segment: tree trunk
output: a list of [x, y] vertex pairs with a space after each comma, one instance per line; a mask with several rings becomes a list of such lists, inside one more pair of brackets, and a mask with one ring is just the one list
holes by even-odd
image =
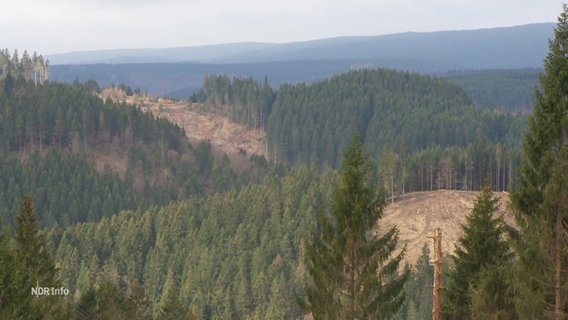
[[563, 234], [562, 219], [562, 207], [560, 206], [556, 211], [556, 219], [555, 252], [555, 320], [564, 320], [563, 303], [562, 288], [563, 284], [562, 279], [562, 238]]

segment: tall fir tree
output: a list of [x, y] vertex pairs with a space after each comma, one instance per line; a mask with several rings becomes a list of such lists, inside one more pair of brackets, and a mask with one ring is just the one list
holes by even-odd
[[[503, 236], [505, 231], [502, 223], [502, 219], [494, 216], [498, 209], [499, 198], [494, 197], [489, 187], [484, 187], [476, 199], [471, 213], [466, 218], [466, 222], [463, 226], [464, 234], [460, 238], [452, 256], [453, 266], [448, 272], [444, 302], [444, 312], [447, 319], [471, 319], [471, 293], [479, 288], [480, 273], [505, 265], [510, 258], [508, 257], [509, 247]], [[485, 292], [485, 294], [495, 296], [505, 296], [508, 288], [502, 285], [486, 289], [494, 292]]]
[[568, 279], [567, 275], [568, 261], [568, 147], [567, 143], [568, 137], [568, 8], [565, 4], [554, 32], [554, 39], [549, 42], [549, 52], [544, 62], [544, 71], [540, 79], [541, 92], [537, 91], [533, 113], [529, 121], [529, 128], [524, 140], [522, 164], [517, 173], [517, 187], [511, 195], [516, 221], [519, 227], [519, 233], [513, 232], [516, 250], [519, 257], [516, 299], [517, 310], [521, 318], [535, 318], [566, 319], [568, 312]]
[[18, 293], [18, 309], [16, 312], [17, 316], [23, 319], [56, 319], [61, 317], [65, 311], [65, 305], [64, 296], [60, 296], [52, 295], [33, 297], [30, 292], [32, 287], [40, 287], [61, 288], [54, 261], [49, 254], [44, 235], [39, 231], [31, 194], [26, 194], [21, 202], [21, 206], [15, 217], [14, 237], [15, 247], [15, 259], [18, 267], [14, 270], [14, 277], [19, 280]]
[[382, 217], [386, 201], [384, 192], [377, 192], [370, 176], [370, 160], [361, 143], [357, 133], [352, 142], [344, 152], [340, 173], [340, 178], [333, 191], [329, 215], [320, 210], [318, 214], [318, 225], [312, 232], [306, 255], [306, 267], [309, 278], [305, 286], [305, 299], [298, 301], [301, 309], [306, 313], [311, 313], [314, 319], [388, 319], [396, 314], [404, 299], [403, 288], [408, 276], [408, 271], [397, 277], [397, 271], [405, 250], [397, 254], [398, 231], [396, 227], [386, 230], [374, 231], [378, 220]]

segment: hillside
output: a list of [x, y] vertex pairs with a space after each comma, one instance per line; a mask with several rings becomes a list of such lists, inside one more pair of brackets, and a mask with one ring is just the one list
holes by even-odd
[[[383, 219], [379, 222], [385, 226], [397, 226], [400, 232], [400, 245], [407, 245], [407, 250], [406, 260], [413, 265], [420, 255], [423, 246], [426, 242], [432, 251], [432, 240], [427, 238], [437, 227], [441, 228], [443, 237], [442, 248], [444, 254], [450, 254], [454, 249], [454, 245], [462, 234], [461, 224], [465, 223], [465, 218], [471, 211], [478, 192], [449, 190], [436, 190], [438, 191], [408, 193], [399, 200], [387, 206]], [[499, 215], [503, 215], [507, 223], [513, 225], [514, 221], [511, 211], [507, 211], [509, 199], [508, 194], [504, 192], [494, 194], [501, 198]]]
[[497, 109], [513, 113], [524, 112], [530, 112], [534, 103], [534, 90], [539, 87], [539, 76], [543, 70], [541, 69], [516, 69], [514, 70], [486, 70], [456, 71], [441, 75], [449, 81], [461, 87], [473, 101], [476, 105], [485, 108]]
[[86, 91], [84, 87], [53, 83], [38, 85], [20, 78], [8, 77], [0, 82], [0, 140], [0, 199], [3, 204], [0, 210], [0, 216], [5, 223], [11, 223], [23, 193], [30, 192], [36, 200], [36, 209], [42, 213], [39, 221], [42, 226], [60, 225], [65, 226], [76, 222], [93, 221], [125, 209], [143, 208], [185, 198], [191, 195], [203, 195], [238, 187], [252, 176], [256, 179], [261, 179], [264, 169], [255, 171], [255, 166], [248, 161], [243, 165], [238, 176], [231, 167], [230, 160], [223, 158], [223, 152], [214, 154], [210, 143], [195, 140], [190, 144], [182, 128], [164, 119], [157, 118], [131, 105], [104, 100]]
[[[293, 293], [299, 291], [305, 269], [302, 261], [305, 242], [313, 225], [319, 200], [326, 209], [331, 186], [337, 177], [332, 171], [319, 176], [313, 171], [302, 169], [289, 171], [282, 177], [269, 176], [257, 185], [249, 185], [237, 192], [230, 192], [209, 197], [192, 197], [186, 200], [142, 211], [126, 211], [93, 223], [77, 224], [62, 230], [52, 230], [48, 233], [50, 242], [54, 244], [54, 255], [61, 267], [64, 285], [72, 291], [82, 293], [102, 278], [110, 279], [126, 289], [136, 281], [143, 285], [150, 304], [149, 309], [154, 310], [160, 305], [173, 280], [177, 279], [179, 296], [198, 318], [212, 318], [211, 312], [232, 314], [242, 317], [278, 311], [287, 318], [299, 317], [299, 311], [293, 301]], [[424, 243], [432, 244], [426, 237], [437, 225], [443, 229], [445, 254], [451, 252], [454, 242], [462, 234], [459, 225], [470, 211], [477, 192], [440, 191], [413, 193], [386, 208], [381, 231], [395, 224], [400, 228], [400, 245], [406, 244], [409, 248], [405, 260], [412, 264], [417, 260]], [[503, 204], [507, 195], [501, 194]]]
[[204, 140], [210, 141], [213, 147], [223, 153], [233, 156], [240, 154], [244, 156], [248, 154], [265, 155], [265, 132], [259, 129], [251, 129], [244, 125], [232, 121], [226, 116], [206, 111], [201, 104], [190, 104], [186, 102], [177, 102], [165, 99], [159, 99], [157, 102], [148, 104], [141, 110], [151, 112], [156, 118], [163, 118], [183, 128], [190, 142], [195, 143]]
[[250, 155], [265, 156], [266, 146], [266, 133], [260, 129], [250, 128], [243, 124], [233, 121], [225, 114], [218, 112], [213, 112], [203, 104], [168, 99], [145, 95], [134, 95], [128, 96], [122, 89], [109, 87], [102, 90], [100, 96], [104, 99], [109, 99], [113, 101], [135, 106], [143, 112], [152, 114], [154, 118], [164, 119], [173, 124], [182, 128], [187, 138], [191, 144], [197, 145], [203, 141], [208, 141], [211, 146], [211, 151], [216, 158], [220, 159], [225, 155], [229, 158], [231, 167], [241, 172], [250, 167]]

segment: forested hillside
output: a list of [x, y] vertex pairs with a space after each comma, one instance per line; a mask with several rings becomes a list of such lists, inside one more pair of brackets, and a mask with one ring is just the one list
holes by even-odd
[[193, 145], [189, 144], [183, 130], [162, 119], [157, 119], [133, 106], [105, 101], [86, 91], [84, 87], [54, 83], [36, 84], [21, 77], [8, 76], [0, 82], [0, 153], [3, 157], [0, 161], [0, 198], [3, 204], [0, 213], [3, 221], [11, 222], [23, 192], [31, 192], [35, 197], [41, 225], [67, 225], [74, 222], [98, 220], [101, 216], [109, 216], [121, 210], [147, 206], [151, 204], [162, 204], [191, 195], [201, 195], [229, 189], [238, 186], [248, 173], [238, 176], [231, 169], [227, 159], [216, 159], [212, 156], [210, 143], [204, 142]]
[[295, 165], [306, 164], [321, 168], [326, 166], [337, 167], [342, 149], [353, 131], [360, 132], [364, 143], [379, 164], [385, 186], [392, 193], [429, 190], [441, 188], [450, 189], [479, 190], [488, 176], [495, 190], [503, 190], [513, 183], [512, 173], [518, 165], [520, 140], [525, 129], [526, 117], [474, 106], [472, 101], [461, 88], [442, 79], [410, 73], [381, 69], [363, 69], [336, 76], [330, 79], [308, 84], [284, 85], [274, 92], [270, 90], [266, 79], [263, 85], [251, 79], [229, 78], [225, 76], [207, 77], [202, 90], [190, 97], [190, 102], [202, 102], [209, 111], [225, 113], [235, 121], [266, 130], [268, 143], [268, 158], [271, 162]]
[[[8, 73], [0, 83], [0, 194], [2, 222], [21, 228], [23, 211], [34, 224], [31, 206], [31, 199], [44, 233], [37, 239], [42, 252], [50, 251], [54, 270], [73, 296], [63, 300], [65, 312], [71, 318], [166, 318], [178, 315], [200, 319], [276, 319], [302, 317], [293, 295], [301, 292], [306, 270], [303, 259], [309, 232], [317, 229], [316, 212], [328, 212], [332, 187], [338, 182], [336, 171], [343, 151], [357, 131], [371, 159], [368, 180], [386, 190], [389, 202], [405, 192], [440, 189], [477, 190], [488, 181], [494, 190], [504, 190], [514, 184], [513, 174], [520, 161], [519, 148], [527, 117], [475, 106], [463, 89], [444, 79], [384, 69], [360, 69], [310, 84], [287, 84], [274, 91], [267, 79], [260, 83], [252, 78], [207, 77], [202, 89], [189, 98], [205, 112], [217, 113], [267, 134], [268, 159], [252, 154], [251, 168], [238, 175], [230, 168], [229, 159], [214, 157], [209, 142], [189, 144], [183, 130], [136, 107], [98, 98], [96, 82], [66, 84], [33, 81], [17, 73]], [[425, 251], [419, 269], [413, 269], [408, 287], [411, 304], [405, 304], [400, 315], [426, 311], [429, 303], [420, 304], [428, 259]], [[19, 244], [0, 235], [0, 281], [10, 287], [18, 278], [9, 278], [5, 271], [23, 266]], [[20, 203], [24, 191], [30, 194]], [[20, 207], [20, 216], [13, 218]]]
[[542, 69], [513, 69], [511, 70], [455, 71], [442, 75], [450, 82], [456, 84], [464, 90], [477, 106], [487, 108], [491, 108], [509, 112], [530, 112], [534, 103], [534, 91], [538, 86], [539, 75], [542, 73]]
[[176, 306], [175, 312], [186, 314], [188, 309], [196, 319], [280, 319], [297, 317], [300, 313], [294, 302], [294, 292], [299, 292], [304, 270], [301, 261], [304, 240], [313, 222], [314, 213], [318, 205], [324, 204], [335, 176], [332, 172], [322, 177], [304, 168], [287, 173], [284, 177], [268, 176], [258, 185], [248, 185], [238, 192], [233, 191], [206, 198], [194, 197], [162, 207], [152, 207], [146, 210], [126, 211], [94, 223], [77, 224], [62, 231], [51, 230], [47, 240], [54, 245], [55, 259], [60, 266], [64, 285], [79, 297], [87, 292], [91, 286], [109, 279], [118, 284], [122, 292], [131, 292], [130, 288], [135, 284], [143, 284], [148, 301], [148, 314], [156, 316], [172, 305]]

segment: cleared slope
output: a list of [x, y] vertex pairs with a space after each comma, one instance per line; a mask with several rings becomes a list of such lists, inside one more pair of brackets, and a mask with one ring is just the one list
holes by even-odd
[[[396, 225], [400, 232], [400, 245], [407, 244], [407, 261], [413, 265], [420, 255], [423, 244], [427, 243], [432, 253], [432, 240], [427, 238], [438, 226], [442, 231], [442, 248], [444, 255], [453, 252], [455, 244], [463, 233], [461, 225], [465, 223], [465, 218], [471, 211], [478, 192], [447, 190], [440, 190], [436, 191], [409, 193], [393, 204], [387, 205], [383, 219], [379, 222], [388, 227]], [[505, 220], [508, 224], [513, 225], [512, 213], [506, 211], [509, 195], [505, 192], [495, 193], [501, 200], [498, 215], [504, 214]]]

